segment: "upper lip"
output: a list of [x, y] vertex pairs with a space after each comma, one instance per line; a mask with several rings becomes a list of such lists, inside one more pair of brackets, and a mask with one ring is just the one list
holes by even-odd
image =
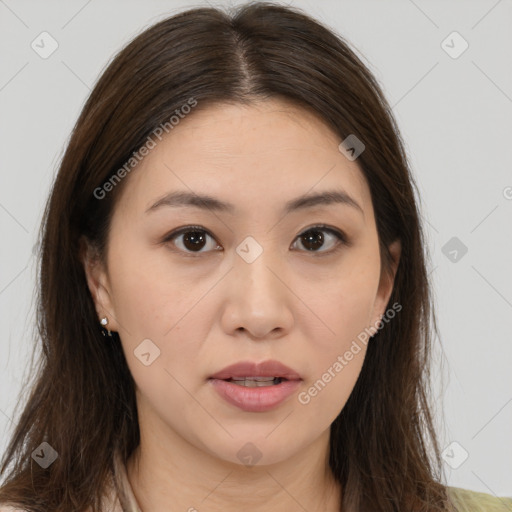
[[289, 380], [303, 380], [297, 372], [276, 360], [268, 360], [259, 363], [251, 361], [241, 361], [226, 367], [220, 371], [210, 376], [211, 379], [216, 379], [223, 380], [232, 378], [253, 377], [280, 377]]

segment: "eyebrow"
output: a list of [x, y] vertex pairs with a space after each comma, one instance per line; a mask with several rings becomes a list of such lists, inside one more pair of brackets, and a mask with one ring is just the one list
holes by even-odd
[[[236, 209], [234, 205], [220, 200], [211, 196], [197, 194], [185, 191], [176, 191], [167, 194], [158, 200], [146, 210], [147, 214], [164, 206], [173, 207], [192, 207], [227, 213], [234, 214]], [[288, 201], [283, 208], [283, 213], [285, 214], [318, 206], [325, 206], [335, 204], [346, 205], [358, 210], [364, 215], [362, 207], [348, 194], [344, 191], [340, 190], [329, 190], [312, 194], [305, 194], [294, 199]]]

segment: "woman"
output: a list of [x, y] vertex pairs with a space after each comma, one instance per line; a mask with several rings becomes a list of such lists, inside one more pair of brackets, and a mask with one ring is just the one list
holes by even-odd
[[244, 6], [231, 17], [217, 9], [193, 9], [156, 24], [124, 48], [104, 72], [77, 121], [49, 200], [42, 227], [39, 324], [44, 356], [30, 396], [5, 455], [2, 471], [14, 463], [0, 491], [0, 502], [28, 511], [298, 510], [399, 511], [510, 510], [511, 501], [442, 485], [439, 449], [433, 427], [428, 394], [431, 307], [422, 234], [412, 178], [397, 127], [376, 80], [341, 38], [297, 10], [263, 3]]

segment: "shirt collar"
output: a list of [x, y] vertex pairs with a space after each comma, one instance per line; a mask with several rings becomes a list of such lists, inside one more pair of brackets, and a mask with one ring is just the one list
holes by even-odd
[[117, 494], [117, 498], [121, 507], [122, 512], [142, 512], [140, 507], [134, 495], [133, 490], [129, 481], [125, 465], [119, 452], [114, 453], [114, 473], [115, 491]]

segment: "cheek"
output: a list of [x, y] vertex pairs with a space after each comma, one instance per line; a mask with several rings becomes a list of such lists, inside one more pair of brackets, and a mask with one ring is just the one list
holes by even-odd
[[315, 378], [306, 382], [304, 388], [297, 396], [298, 406], [301, 414], [309, 424], [320, 425], [324, 428], [328, 428], [344, 408], [351, 394], [359, 376], [366, 352], [365, 344], [359, 344], [357, 355], [351, 352], [350, 361], [341, 354], [333, 355], [318, 372]]
[[350, 272], [341, 272], [339, 278], [328, 287], [324, 294], [318, 295], [316, 306], [325, 325], [321, 331], [310, 331], [309, 364], [310, 371], [303, 391], [298, 397], [298, 401], [304, 408], [304, 413], [314, 422], [328, 425], [336, 418], [345, 405], [358, 379], [364, 360], [370, 335], [370, 319], [378, 283], [375, 271], [364, 265], [355, 265]]
[[172, 267], [171, 260], [166, 258], [162, 249], [148, 248], [141, 245], [140, 241], [131, 243], [128, 237], [116, 246], [113, 242], [111, 252], [111, 262], [112, 287], [114, 299], [114, 307], [121, 332], [131, 337], [154, 337], [159, 339], [180, 329], [180, 322], [201, 298], [202, 283], [201, 277], [196, 274], [192, 280], [191, 276]]
[[316, 339], [323, 365], [326, 358], [332, 358], [334, 354], [347, 350], [353, 340], [371, 326], [373, 310], [379, 283], [380, 264], [378, 256], [372, 248], [355, 251], [347, 255], [336, 269], [331, 269], [328, 275], [319, 281], [309, 294], [308, 306], [315, 312], [321, 321], [315, 324], [321, 326], [322, 333], [315, 331], [310, 332], [311, 339]]
[[120, 334], [123, 348], [129, 369], [140, 393], [141, 405], [160, 412], [161, 416], [171, 425], [174, 420], [171, 412], [179, 409], [184, 415], [195, 409], [195, 402], [190, 400], [190, 392], [195, 392], [192, 377], [197, 376], [198, 360], [201, 361], [202, 342], [206, 337], [207, 322], [203, 315], [200, 322], [198, 314], [205, 311], [197, 301], [205, 291], [197, 290], [183, 277], [177, 280], [175, 274], [166, 280], [160, 268], [126, 264], [123, 268], [117, 270], [117, 285], [115, 289], [116, 302], [115, 307], [120, 326]]
[[374, 252], [368, 250], [351, 254], [339, 267], [339, 271], [331, 273], [331, 278], [322, 282], [316, 293], [309, 296], [313, 299], [311, 309], [318, 313], [321, 323], [316, 320], [315, 325], [321, 325], [320, 329], [310, 329], [308, 335], [314, 355], [309, 361], [310, 374], [303, 391], [298, 397], [298, 401], [305, 409], [304, 413], [311, 416], [311, 421], [321, 421], [327, 424], [335, 419], [347, 401], [359, 376], [363, 364], [370, 335], [371, 316], [376, 295], [380, 270], [379, 261]]
[[149, 274], [141, 275], [134, 273], [129, 279], [125, 279], [117, 292], [120, 298], [116, 304], [116, 311], [121, 327], [120, 332], [126, 352], [137, 350], [142, 341], [149, 339], [160, 351], [157, 362], [165, 368], [177, 369], [186, 373], [200, 354], [202, 340], [207, 336], [208, 322], [205, 316], [206, 312], [200, 300], [205, 291], [173, 279], [172, 284]]
[[168, 402], [172, 397], [180, 398], [183, 390], [179, 383], [186, 384], [197, 369], [197, 361], [201, 356], [203, 347], [202, 342], [207, 336], [208, 321], [205, 316], [206, 312], [201, 298], [211, 286], [208, 280], [202, 279], [174, 271], [166, 263], [164, 257], [154, 258], [150, 251], [142, 251], [133, 246], [129, 251], [125, 242], [122, 247], [128, 256], [121, 257], [121, 253], [112, 246], [111, 280], [113, 293], [115, 314], [124, 351], [129, 368], [138, 387], [145, 396], [150, 396], [159, 401]]

